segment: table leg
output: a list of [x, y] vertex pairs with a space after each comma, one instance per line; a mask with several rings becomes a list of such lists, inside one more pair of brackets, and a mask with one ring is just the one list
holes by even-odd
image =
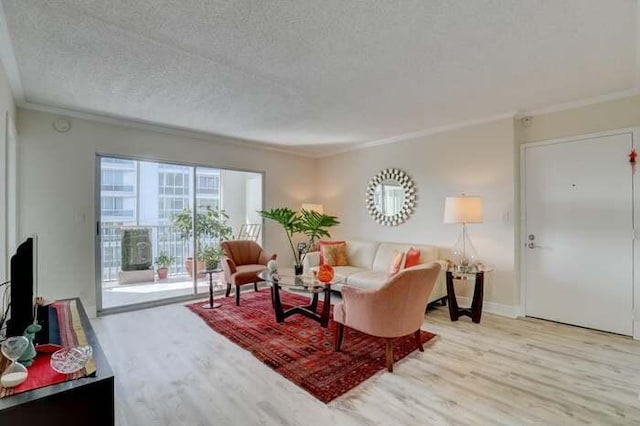
[[482, 312], [483, 298], [484, 276], [484, 272], [480, 272], [476, 274], [474, 292], [471, 309], [472, 315], [472, 321], [475, 323], [480, 323], [481, 319]]
[[448, 305], [450, 317], [451, 321], [457, 321], [459, 317], [459, 310], [454, 289], [453, 276], [451, 272], [446, 272], [446, 281], [447, 291]]
[[312, 299], [310, 305], [308, 305], [308, 309], [309, 309], [314, 312], [316, 311], [318, 302], [318, 297], [319, 299], [318, 293], [314, 293], [312, 297]]
[[209, 304], [202, 305], [202, 308], [207, 309], [214, 309], [219, 308], [223, 305], [220, 303], [214, 303], [213, 290], [213, 282], [212, 273], [209, 273]]
[[326, 328], [328, 326], [330, 313], [331, 301], [331, 290], [330, 286], [326, 286], [328, 287], [324, 290], [324, 295], [323, 308], [320, 322], [321, 326]]
[[274, 309], [276, 320], [279, 324], [280, 323], [284, 322], [285, 317], [280, 298], [279, 291], [279, 287], [276, 283], [271, 286], [272, 293], [271, 291], [272, 297], [272, 302]]

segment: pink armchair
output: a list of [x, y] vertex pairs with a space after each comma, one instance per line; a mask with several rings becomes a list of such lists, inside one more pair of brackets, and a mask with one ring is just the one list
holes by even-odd
[[433, 289], [441, 267], [438, 262], [411, 267], [391, 277], [382, 287], [372, 290], [364, 290], [351, 287], [343, 287], [342, 291], [343, 303], [334, 305], [334, 320], [337, 324], [337, 330], [335, 344], [335, 350], [340, 351], [344, 333], [344, 327], [346, 326], [373, 336], [386, 338], [386, 364], [389, 372], [393, 372], [393, 338], [414, 334], [417, 347], [420, 351], [424, 351], [420, 338], [420, 328], [423, 322], [425, 310], [429, 296]]
[[257, 283], [261, 280], [257, 277], [257, 273], [265, 269], [268, 261], [277, 258], [275, 254], [271, 256], [266, 253], [256, 242], [249, 240], [222, 241], [220, 245], [225, 252], [225, 256], [222, 262], [226, 285], [227, 283], [226, 297], [229, 297], [232, 285], [235, 285], [235, 293], [236, 305], [240, 306], [240, 297], [239, 286], [254, 283], [254, 290], [258, 292]]

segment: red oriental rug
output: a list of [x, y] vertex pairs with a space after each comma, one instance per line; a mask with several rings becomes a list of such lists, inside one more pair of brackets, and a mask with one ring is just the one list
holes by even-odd
[[[383, 338], [377, 338], [346, 328], [341, 352], [334, 352], [334, 333], [337, 327], [332, 320], [327, 329], [323, 328], [316, 322], [301, 315], [290, 316], [280, 325], [275, 320], [269, 289], [256, 292], [242, 293], [241, 306], [235, 306], [234, 298], [216, 299], [224, 306], [213, 310], [202, 309], [202, 301], [186, 306], [198, 315], [214, 330], [250, 352], [267, 365], [323, 402], [327, 403], [340, 396], [385, 368], [385, 347]], [[395, 339], [394, 352], [396, 362], [412, 352], [417, 351], [413, 335]], [[307, 304], [308, 298], [281, 291], [281, 299], [285, 309], [292, 306]], [[422, 342], [427, 342], [436, 336], [432, 333], [422, 331]], [[322, 309], [322, 302], [319, 302], [318, 311]]]

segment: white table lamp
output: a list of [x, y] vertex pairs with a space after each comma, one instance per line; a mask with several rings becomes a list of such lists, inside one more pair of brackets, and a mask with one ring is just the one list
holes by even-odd
[[446, 197], [444, 211], [444, 223], [458, 223], [462, 225], [458, 238], [453, 249], [454, 260], [458, 269], [467, 269], [476, 266], [478, 262], [477, 252], [470, 240], [466, 228], [466, 224], [471, 223], [483, 223], [482, 202], [480, 197], [463, 195], [456, 197]]

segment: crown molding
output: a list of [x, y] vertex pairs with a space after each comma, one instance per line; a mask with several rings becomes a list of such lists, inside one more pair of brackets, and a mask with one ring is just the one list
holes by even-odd
[[317, 158], [324, 158], [344, 153], [400, 142], [408, 141], [423, 137], [447, 132], [477, 125], [485, 124], [506, 119], [513, 118], [516, 116], [516, 111], [500, 114], [483, 118], [475, 119], [459, 122], [454, 124], [424, 129], [416, 132], [408, 133], [381, 139], [355, 144], [349, 147], [327, 153], [318, 155]]
[[640, 88], [633, 88], [625, 90], [614, 92], [598, 96], [548, 106], [534, 109], [525, 109], [487, 117], [465, 121], [454, 124], [425, 129], [419, 131], [377, 140], [354, 144], [353, 146], [330, 152], [318, 155], [317, 158], [325, 158], [353, 151], [399, 142], [413, 140], [418, 138], [451, 131], [467, 127], [489, 123], [509, 118], [517, 119], [528, 116], [535, 116], [577, 108], [605, 102], [618, 100], [640, 95]]
[[4, 67], [11, 90], [16, 104], [24, 101], [25, 97], [18, 67], [9, 32], [3, 5], [0, 0], [0, 58]]
[[92, 121], [106, 124], [145, 130], [169, 135], [202, 140], [210, 142], [214, 142], [255, 149], [308, 158], [316, 158], [316, 156], [301, 152], [293, 148], [289, 149], [265, 143], [251, 141], [213, 133], [199, 131], [191, 129], [167, 125], [160, 123], [143, 120], [129, 118], [121, 116], [90, 111], [82, 111], [61, 107], [24, 101], [17, 102], [17, 107], [27, 110], [35, 111]]
[[527, 116], [535, 116], [583, 107], [604, 102], [613, 101], [640, 95], [640, 89], [636, 88], [633, 88], [624, 90], [588, 98], [581, 99], [564, 103], [558, 104], [532, 109], [519, 110], [515, 118], [521, 118]]

